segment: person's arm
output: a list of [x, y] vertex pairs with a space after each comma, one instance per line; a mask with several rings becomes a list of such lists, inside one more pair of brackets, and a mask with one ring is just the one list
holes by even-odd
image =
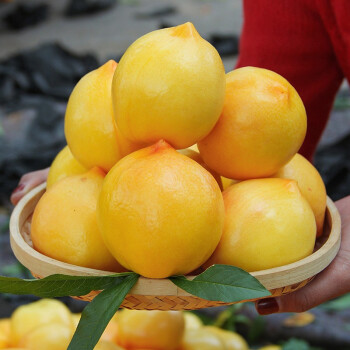
[[261, 300], [256, 303], [256, 307], [258, 312], [263, 315], [279, 312], [302, 312], [310, 309], [323, 303], [346, 293], [350, 292], [350, 203], [350, 195], [336, 202], [336, 205], [340, 213], [342, 224], [342, 240], [340, 250], [334, 261], [311, 282], [307, 285], [299, 290], [288, 295], [276, 298], [270, 298]]
[[36, 171], [28, 173], [22, 176], [17, 187], [14, 190], [11, 195], [11, 200], [12, 204], [16, 205], [22, 197], [32, 189], [37, 186], [46, 181], [48, 175], [49, 169], [50, 168], [46, 168], [46, 169]]

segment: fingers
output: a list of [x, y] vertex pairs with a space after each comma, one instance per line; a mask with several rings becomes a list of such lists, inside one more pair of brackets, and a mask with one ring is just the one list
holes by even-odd
[[[264, 315], [279, 312], [304, 312], [325, 302], [348, 292], [349, 288], [349, 284], [348, 277], [340, 272], [339, 267], [335, 268], [331, 264], [328, 268], [318, 275], [314, 280], [304, 287], [297, 291], [287, 295], [279, 297], [260, 300], [256, 304], [256, 308], [259, 314]], [[335, 263], [339, 266], [340, 262], [338, 261]]]
[[37, 186], [46, 181], [49, 169], [49, 168], [37, 171], [26, 174], [21, 178], [18, 185], [14, 190], [11, 195], [10, 199], [12, 203], [12, 204], [16, 205], [22, 197], [32, 189]]

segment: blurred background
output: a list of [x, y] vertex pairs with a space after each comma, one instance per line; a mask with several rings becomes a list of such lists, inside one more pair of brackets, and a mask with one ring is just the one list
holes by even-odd
[[[38, 0], [16, 1], [0, 1], [0, 274], [8, 276], [30, 277], [30, 273], [16, 261], [10, 249], [8, 231], [9, 218], [12, 208], [8, 199], [22, 174], [49, 166], [54, 157], [65, 144], [63, 127], [64, 115], [67, 100], [74, 86], [83, 75], [110, 59], [119, 60], [123, 53], [132, 42], [149, 31], [180, 24], [189, 21], [193, 22], [200, 34], [214, 45], [222, 56], [226, 71], [232, 70], [239, 54], [239, 39], [243, 18], [241, 0], [85, 0]], [[279, 343], [288, 341], [295, 345], [290, 349], [350, 349], [350, 294], [296, 317], [290, 314], [274, 315], [263, 317], [258, 316], [253, 305], [247, 304], [224, 309], [213, 309], [202, 311], [202, 318], [209, 323], [215, 323], [225, 328], [238, 330], [254, 346], [270, 342]], [[335, 200], [350, 194], [350, 98], [348, 84], [344, 82], [337, 96], [331, 117], [318, 148], [315, 163], [326, 183], [328, 194]], [[30, 297], [19, 297], [0, 294], [0, 317], [8, 317], [16, 306], [34, 299]], [[68, 298], [64, 300], [73, 311], [80, 311], [85, 304]]]

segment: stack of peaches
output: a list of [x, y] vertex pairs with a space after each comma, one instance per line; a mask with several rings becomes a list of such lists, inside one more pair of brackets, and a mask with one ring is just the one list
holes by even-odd
[[190, 22], [176, 27], [163, 29], [149, 33], [135, 41], [124, 54], [119, 63], [110, 61], [83, 77], [75, 87], [68, 101], [65, 120], [66, 147], [58, 154], [51, 167], [46, 191], [36, 207], [32, 220], [31, 237], [34, 248], [47, 256], [71, 264], [108, 271], [132, 271], [149, 278], [165, 278], [172, 275], [185, 275], [217, 263], [237, 266], [247, 271], [257, 271], [292, 263], [313, 253], [316, 236], [322, 234], [326, 205], [326, 192], [322, 179], [312, 164], [298, 153], [306, 134], [307, 120], [302, 100], [288, 81], [272, 71], [251, 67], [240, 68], [225, 74], [221, 58], [213, 46], [201, 37]]
[[[167, 350], [249, 350], [248, 345], [244, 338], [237, 333], [225, 330], [212, 326], [204, 326], [200, 318], [193, 313], [176, 311], [139, 311], [126, 309], [116, 313], [107, 326], [94, 350], [144, 350], [148, 349]], [[66, 306], [58, 300], [47, 299], [42, 300], [18, 307], [9, 319], [0, 319], [0, 349], [7, 350], [66, 350], [80, 319], [81, 314], [72, 314]]]

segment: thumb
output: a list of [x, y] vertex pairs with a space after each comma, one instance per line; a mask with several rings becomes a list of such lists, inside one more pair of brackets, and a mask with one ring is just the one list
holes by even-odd
[[21, 178], [19, 183], [12, 193], [10, 199], [13, 205], [16, 205], [22, 197], [32, 189], [37, 186], [46, 181], [48, 175], [49, 169], [49, 168], [41, 170], [32, 172], [25, 175]]
[[312, 281], [304, 287], [290, 294], [274, 298], [263, 299], [256, 302], [256, 308], [259, 314], [264, 315], [280, 312], [304, 312], [324, 302], [339, 296], [348, 292], [348, 283], [342, 283], [345, 274], [338, 273], [337, 269], [333, 269], [331, 264], [328, 268], [321, 273]]

